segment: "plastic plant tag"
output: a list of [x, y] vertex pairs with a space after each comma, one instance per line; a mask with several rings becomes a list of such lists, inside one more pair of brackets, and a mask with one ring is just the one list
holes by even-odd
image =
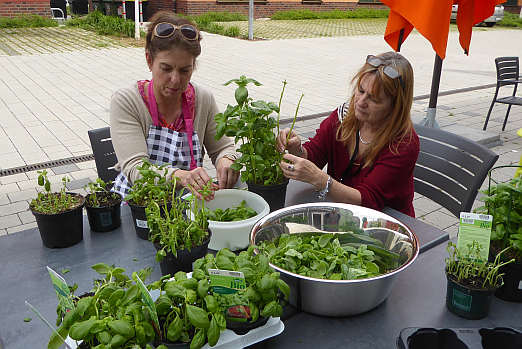
[[47, 266], [47, 269], [49, 273], [53, 287], [55, 290], [59, 303], [59, 305], [62, 309], [64, 313], [74, 308], [74, 305], [71, 298], [71, 294], [68, 286], [64, 278], [51, 268]]
[[232, 294], [242, 290], [246, 289], [246, 283], [245, 278], [243, 273], [238, 271], [221, 270], [217, 269], [209, 269], [210, 282], [210, 286], [213, 290], [213, 292], [220, 294]]
[[27, 301], [25, 301], [25, 304], [36, 314], [38, 318], [48, 326], [58, 337], [68, 349], [72, 349], [71, 347], [55, 328], [50, 323], [47, 319], [45, 319], [43, 315], [32, 305]]
[[157, 314], [154, 302], [151, 295], [142, 281], [137, 274], [136, 277], [137, 284], [140, 290], [142, 295], [142, 299], [148, 309], [152, 319], [153, 320], [157, 330], [160, 328]]
[[140, 228], [148, 228], [148, 225], [146, 220], [142, 220], [136, 219], [136, 226]]
[[480, 250], [481, 260], [485, 262], [488, 260], [489, 248], [491, 235], [492, 221], [493, 217], [490, 215], [470, 213], [468, 212], [460, 212], [459, 232], [458, 235], [457, 248], [461, 251], [467, 250], [467, 245], [472, 244], [474, 240], [480, 244]]

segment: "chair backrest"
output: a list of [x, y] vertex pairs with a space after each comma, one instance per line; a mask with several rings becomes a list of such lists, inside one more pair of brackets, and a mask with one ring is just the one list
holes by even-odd
[[504, 81], [509, 80], [514, 81], [518, 80], [519, 76], [519, 57], [496, 57], [495, 61], [497, 76], [497, 82], [500, 86], [508, 84]]
[[499, 156], [484, 146], [461, 136], [438, 129], [415, 125], [415, 129], [420, 139], [420, 153], [414, 171], [414, 180], [415, 192], [425, 196], [449, 210], [454, 216], [459, 217], [461, 211], [466, 212], [470, 211], [477, 194], [489, 171], [497, 160]]
[[109, 127], [107, 127], [87, 131], [88, 133], [94, 157], [98, 175], [99, 178], [106, 182], [113, 182], [118, 173], [114, 168], [114, 166], [117, 162], [117, 158], [112, 143]]

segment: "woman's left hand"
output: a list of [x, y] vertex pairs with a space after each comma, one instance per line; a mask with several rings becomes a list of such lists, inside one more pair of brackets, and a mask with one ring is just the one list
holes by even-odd
[[324, 175], [328, 176], [313, 163], [306, 159], [290, 154], [283, 155], [283, 159], [288, 161], [281, 161], [280, 166], [283, 171], [284, 176], [288, 178], [312, 184], [317, 188], [321, 190], [324, 185]]
[[234, 170], [230, 166], [235, 162], [223, 156], [217, 163], [216, 167], [218, 180], [219, 184], [219, 189], [233, 188], [237, 181], [239, 177], [239, 172]]

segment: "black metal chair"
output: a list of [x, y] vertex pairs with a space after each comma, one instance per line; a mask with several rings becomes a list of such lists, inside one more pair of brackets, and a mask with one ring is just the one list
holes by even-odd
[[415, 192], [425, 196], [449, 210], [452, 214], [459, 218], [461, 212], [469, 212], [477, 195], [478, 191], [485, 179], [489, 171], [497, 160], [499, 156], [484, 146], [461, 136], [438, 129], [415, 125], [414, 127], [420, 139], [420, 153], [414, 171], [414, 180]]
[[[495, 61], [497, 76], [497, 84], [495, 94], [487, 115], [483, 128], [485, 131], [490, 117], [491, 112], [495, 103], [499, 103], [508, 104], [508, 108], [506, 114], [502, 129], [504, 132], [510, 110], [512, 105], [517, 105], [522, 106], [522, 97], [517, 97], [516, 94], [518, 84], [522, 82], [520, 78], [519, 63], [519, 57], [497, 57]], [[513, 91], [511, 96], [497, 98], [500, 87], [507, 85], [513, 85]]]
[[112, 143], [109, 127], [99, 128], [100, 129], [89, 130], [88, 133], [95, 161], [98, 177], [107, 182], [112, 183], [118, 174], [114, 167], [117, 162], [117, 158]]

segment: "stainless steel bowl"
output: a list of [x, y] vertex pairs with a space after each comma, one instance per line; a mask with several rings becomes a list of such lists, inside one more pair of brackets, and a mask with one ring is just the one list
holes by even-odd
[[275, 239], [284, 233], [299, 233], [315, 231], [323, 233], [350, 231], [350, 226], [364, 230], [366, 234], [381, 241], [387, 250], [397, 253], [401, 256], [401, 263], [399, 267], [385, 274], [376, 277], [356, 280], [328, 280], [309, 277], [293, 273], [271, 264], [272, 267], [281, 273], [281, 278], [287, 282], [291, 289], [290, 303], [297, 308], [307, 312], [319, 315], [335, 317], [353, 315], [368, 311], [380, 304], [388, 297], [398, 274], [412, 264], [419, 254], [419, 243], [415, 234], [406, 226], [394, 218], [375, 210], [359, 206], [337, 203], [309, 203], [288, 207], [275, 211], [264, 217], [253, 226], [250, 236], [250, 242], [257, 245], [262, 241]]

